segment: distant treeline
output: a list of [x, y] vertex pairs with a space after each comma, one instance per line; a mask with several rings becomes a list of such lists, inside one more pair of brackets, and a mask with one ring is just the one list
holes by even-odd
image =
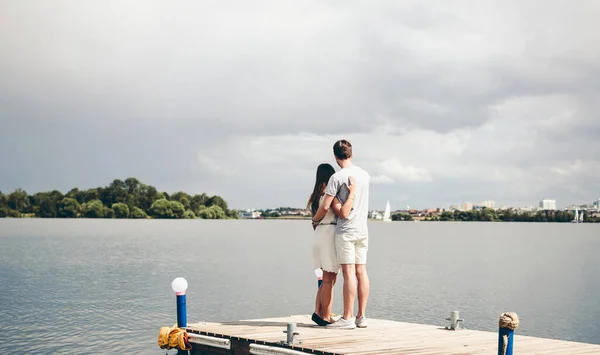
[[18, 189], [7, 195], [0, 193], [0, 217], [30, 217], [53, 218], [127, 218], [140, 219], [149, 218], [172, 219], [193, 218], [216, 219], [239, 218], [236, 210], [229, 210], [225, 200], [219, 196], [210, 196], [203, 194], [192, 196], [184, 192], [177, 192], [171, 195], [165, 192], [159, 192], [155, 187], [143, 184], [135, 178], [129, 178], [124, 181], [116, 179], [108, 186], [82, 190], [74, 188], [64, 195], [60, 191], [40, 192], [30, 196], [23, 189]]
[[[493, 221], [516, 222], [570, 222], [574, 220], [574, 213], [570, 211], [561, 211], [545, 210], [534, 212], [517, 212], [510, 210], [495, 210], [485, 208], [481, 210], [463, 211], [444, 211], [438, 216], [427, 217], [425, 220], [434, 221]], [[584, 214], [583, 221], [588, 222], [596, 223], [600, 222], [600, 218], [591, 216], [587, 211], [579, 211]]]

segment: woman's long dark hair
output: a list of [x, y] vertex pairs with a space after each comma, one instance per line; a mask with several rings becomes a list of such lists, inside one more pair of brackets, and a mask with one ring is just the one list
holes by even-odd
[[335, 173], [335, 169], [330, 164], [324, 163], [318, 166], [316, 174], [316, 179], [313, 191], [310, 197], [308, 202], [308, 206], [313, 216], [316, 214], [319, 207], [320, 198], [323, 193], [328, 182], [330, 177]]

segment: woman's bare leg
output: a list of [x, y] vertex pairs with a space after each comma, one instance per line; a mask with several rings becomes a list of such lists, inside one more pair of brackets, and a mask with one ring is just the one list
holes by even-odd
[[315, 313], [318, 315], [320, 315], [322, 311], [322, 305], [321, 307], [322, 301], [322, 288], [323, 290], [322, 284], [318, 289], [316, 296]]
[[331, 314], [333, 302], [333, 289], [338, 274], [324, 271], [323, 274], [323, 281], [322, 286], [319, 288], [322, 289], [320, 297], [321, 301], [320, 309], [322, 313], [317, 313], [321, 318], [327, 321], [331, 322], [330, 316]]

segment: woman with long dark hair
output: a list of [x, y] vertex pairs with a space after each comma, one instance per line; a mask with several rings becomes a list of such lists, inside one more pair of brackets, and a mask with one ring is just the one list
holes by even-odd
[[[337, 258], [334, 239], [337, 218], [347, 218], [352, 208], [354, 197], [354, 181], [352, 177], [347, 185], [349, 196], [343, 205], [336, 197], [324, 218], [314, 227], [313, 248], [313, 262], [315, 269], [321, 269], [323, 272], [323, 281], [317, 292], [315, 311], [312, 316], [312, 320], [320, 326], [324, 326], [333, 322], [331, 318], [331, 312], [333, 300], [333, 289], [340, 267]], [[319, 165], [317, 169], [315, 184], [311, 195], [308, 202], [308, 208], [314, 217], [323, 199], [326, 187], [330, 177], [335, 173], [335, 169], [329, 164], [324, 163]]]

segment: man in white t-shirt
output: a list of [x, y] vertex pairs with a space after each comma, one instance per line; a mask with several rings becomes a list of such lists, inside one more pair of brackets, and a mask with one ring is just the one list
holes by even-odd
[[[312, 220], [316, 224], [326, 213], [335, 197], [339, 199], [342, 204], [347, 200], [349, 193], [347, 187], [350, 177], [354, 178], [356, 186], [352, 211], [346, 219], [338, 218], [336, 227], [335, 238], [336, 249], [338, 260], [341, 265], [344, 278], [344, 312], [341, 318], [326, 327], [338, 329], [353, 329], [357, 326], [363, 328], [367, 326], [365, 315], [366, 307], [369, 294], [369, 280], [366, 267], [368, 244], [368, 229], [367, 224], [370, 177], [368, 173], [352, 163], [352, 145], [346, 139], [335, 142], [333, 149], [336, 162], [342, 169], [334, 174], [330, 179], [326, 188], [324, 201]], [[358, 289], [358, 312], [355, 319], [353, 310]]]

